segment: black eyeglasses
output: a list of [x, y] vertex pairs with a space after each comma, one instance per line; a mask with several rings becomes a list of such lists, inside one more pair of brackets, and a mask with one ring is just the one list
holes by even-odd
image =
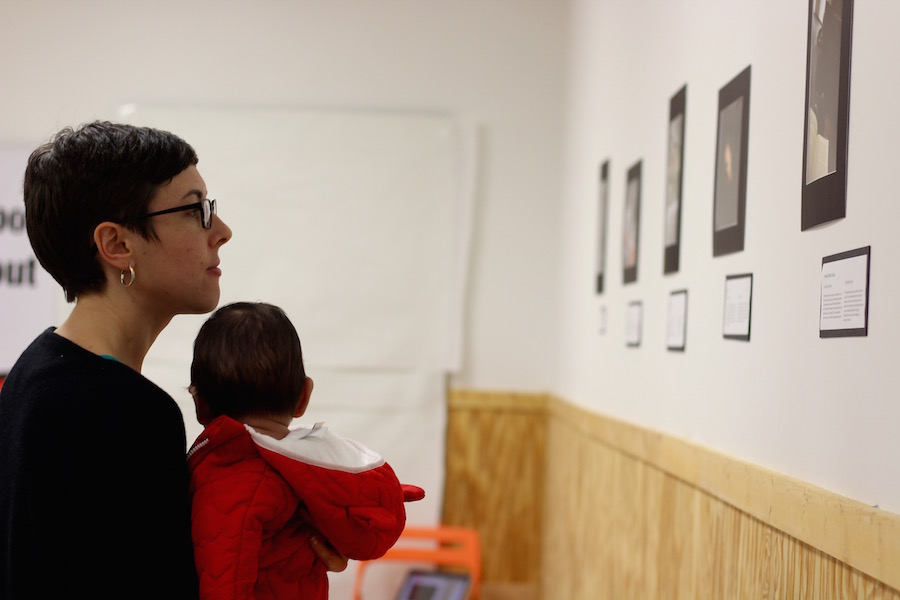
[[198, 202], [154, 212], [134, 218], [128, 219], [124, 222], [141, 220], [160, 215], [184, 211], [196, 210], [200, 210], [200, 216], [201, 224], [204, 229], [210, 229], [212, 225], [212, 215], [217, 214], [216, 199], [204, 199]]

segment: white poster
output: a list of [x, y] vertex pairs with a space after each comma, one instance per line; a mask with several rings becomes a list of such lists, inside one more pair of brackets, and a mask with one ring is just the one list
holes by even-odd
[[[331, 368], [380, 368], [455, 371], [461, 362], [465, 290], [473, 200], [474, 137], [471, 129], [452, 117], [435, 114], [276, 109], [181, 108], [137, 106], [126, 117], [131, 123], [168, 129], [187, 140], [199, 154], [198, 168], [208, 186], [210, 198], [217, 198], [219, 216], [233, 229], [233, 239], [221, 249], [222, 301], [261, 300], [282, 306], [296, 326], [311, 364]], [[151, 352], [158, 356], [190, 358], [191, 342], [204, 317], [175, 319], [158, 339]]]
[[26, 233], [22, 186], [26, 163], [32, 148], [0, 146], [0, 376], [7, 373], [23, 350], [42, 330], [53, 324], [54, 294], [61, 294], [60, 288], [39, 264], [33, 253]]

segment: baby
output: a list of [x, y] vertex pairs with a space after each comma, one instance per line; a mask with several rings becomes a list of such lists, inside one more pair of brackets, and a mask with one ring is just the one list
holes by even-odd
[[290, 429], [292, 419], [304, 415], [313, 387], [313, 380], [306, 376], [298, 334], [283, 310], [270, 304], [241, 302], [221, 307], [202, 326], [195, 341], [190, 390], [195, 402], [198, 421], [206, 427], [188, 453], [192, 507], [192, 537], [202, 599], [279, 598], [328, 599], [326, 568], [309, 545], [324, 540], [349, 559], [370, 560], [382, 556], [396, 541], [405, 527], [405, 502], [425, 497], [420, 487], [401, 485], [392, 469], [378, 454], [359, 443], [334, 434], [321, 424]]

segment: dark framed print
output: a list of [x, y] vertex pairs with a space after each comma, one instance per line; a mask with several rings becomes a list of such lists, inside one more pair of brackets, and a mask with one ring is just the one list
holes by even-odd
[[609, 160], [605, 160], [600, 167], [599, 172], [598, 205], [598, 217], [596, 277], [595, 287], [596, 293], [601, 294], [604, 290], [604, 279], [607, 223], [609, 188]]
[[686, 84], [670, 99], [668, 137], [666, 184], [664, 247], [664, 274], [673, 273], [679, 271], [681, 215], [683, 180], [684, 142], [686, 103]]
[[804, 128], [803, 179], [801, 203], [801, 231], [846, 216], [847, 161], [849, 118], [850, 77], [853, 0], [810, 0], [807, 53], [806, 106]]
[[750, 65], [719, 91], [713, 226], [713, 255], [717, 256], [742, 251], [744, 246], [747, 171], [751, 69]]
[[622, 248], [623, 270], [623, 283], [631, 283], [637, 281], [639, 240], [640, 199], [641, 195], [641, 161], [637, 161], [627, 172], [626, 185], [626, 194], [623, 215], [623, 244]]

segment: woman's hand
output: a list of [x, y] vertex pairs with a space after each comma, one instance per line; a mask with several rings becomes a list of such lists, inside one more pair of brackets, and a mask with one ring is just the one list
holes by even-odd
[[323, 539], [316, 535], [312, 535], [309, 540], [312, 549], [322, 561], [325, 565], [327, 571], [338, 572], [344, 571], [348, 565], [348, 558], [341, 554]]

